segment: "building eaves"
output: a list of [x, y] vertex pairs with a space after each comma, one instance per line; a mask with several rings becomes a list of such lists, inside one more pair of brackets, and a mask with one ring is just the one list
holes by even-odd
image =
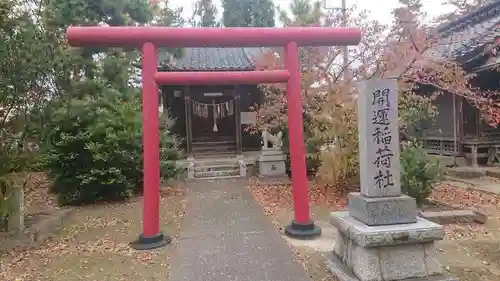
[[479, 8], [470, 13], [461, 17], [455, 21], [442, 25], [437, 28], [438, 34], [437, 44], [425, 52], [425, 56], [437, 59], [454, 59], [458, 60], [469, 57], [477, 53], [478, 49], [482, 49], [485, 45], [493, 42], [496, 38], [500, 36], [500, 0], [498, 0]]
[[185, 48], [183, 51], [183, 57], [176, 59], [163, 60], [161, 64], [161, 68], [166, 71], [238, 71], [253, 70], [255, 67], [255, 60], [258, 55], [263, 53], [263, 48]]

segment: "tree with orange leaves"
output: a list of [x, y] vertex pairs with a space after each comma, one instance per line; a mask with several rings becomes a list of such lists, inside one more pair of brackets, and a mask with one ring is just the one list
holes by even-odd
[[[363, 39], [359, 45], [349, 49], [349, 61], [345, 70], [340, 63], [342, 56], [342, 49], [337, 47], [327, 48], [305, 48], [301, 49], [302, 75], [302, 92], [305, 141], [308, 148], [310, 163], [316, 163], [309, 168], [315, 169], [322, 163], [320, 170], [328, 182], [351, 184], [357, 173], [357, 139], [356, 106], [355, 99], [357, 82], [372, 78], [389, 78], [398, 80], [400, 96], [400, 119], [401, 131], [407, 135], [418, 135], [418, 130], [426, 123], [433, 120], [437, 109], [432, 103], [433, 99], [444, 93], [451, 93], [464, 97], [481, 111], [486, 118], [496, 125], [500, 111], [490, 92], [477, 89], [471, 83], [473, 76], [466, 72], [461, 65], [447, 57], [438, 57], [434, 55], [434, 47], [440, 44], [438, 34], [428, 25], [422, 22], [423, 15], [421, 0], [400, 0], [401, 6], [393, 11], [393, 25], [389, 27], [369, 18], [366, 12], [353, 9], [349, 10], [349, 25], [362, 29]], [[258, 109], [258, 126], [270, 126], [285, 133], [287, 128], [285, 89], [278, 85], [265, 85], [266, 101]], [[282, 21], [289, 25], [341, 25], [341, 14], [336, 11], [324, 12], [317, 8], [319, 4], [310, 4], [304, 0], [296, 0], [290, 10], [295, 13], [289, 16], [281, 11]], [[282, 67], [281, 50], [263, 56], [258, 65], [263, 68]], [[335, 143], [328, 149], [329, 153], [323, 153], [326, 143]], [[308, 11], [308, 16], [296, 13], [301, 11]]]

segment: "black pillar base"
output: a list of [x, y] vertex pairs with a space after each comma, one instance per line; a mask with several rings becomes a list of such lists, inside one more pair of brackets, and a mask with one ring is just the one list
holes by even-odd
[[292, 221], [290, 225], [288, 225], [285, 229], [285, 234], [289, 237], [302, 240], [309, 240], [314, 239], [320, 236], [321, 236], [321, 228], [316, 225], [315, 225], [313, 221], [311, 221], [307, 224], [300, 224], [294, 221]]
[[150, 250], [162, 247], [166, 245], [171, 243], [172, 239], [168, 236], [165, 236], [161, 233], [151, 237], [146, 237], [142, 234], [140, 234], [138, 239], [130, 243], [130, 247], [136, 250]]

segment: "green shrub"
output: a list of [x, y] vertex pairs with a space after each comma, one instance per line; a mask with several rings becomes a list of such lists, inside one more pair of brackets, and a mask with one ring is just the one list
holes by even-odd
[[[305, 130], [304, 135], [304, 141], [306, 156], [306, 167], [308, 174], [315, 174], [321, 164], [321, 161], [319, 157], [319, 151], [320, 143], [313, 139], [307, 136], [309, 132]], [[289, 144], [289, 135], [288, 126], [276, 128], [271, 132], [275, 134], [279, 131], [283, 132], [282, 139], [283, 145], [282, 150], [286, 157], [286, 170], [290, 172], [291, 168]]]
[[403, 193], [416, 199], [418, 205], [423, 204], [432, 191], [433, 186], [440, 178], [442, 174], [442, 170], [438, 162], [430, 159], [424, 147], [418, 142], [414, 141], [406, 144], [401, 152], [400, 158], [401, 166], [401, 184]]
[[[54, 180], [54, 184], [51, 191], [57, 194], [59, 203], [63, 205], [72, 204], [85, 204], [100, 201], [122, 200], [142, 190], [143, 175], [142, 170], [141, 110], [140, 97], [138, 91], [123, 94], [110, 87], [92, 85], [102, 92], [99, 96], [83, 95], [72, 99], [52, 112], [46, 129], [50, 131], [41, 154], [41, 166], [46, 169]], [[161, 128], [160, 141], [161, 176], [165, 179], [175, 176], [177, 170], [173, 161], [179, 157], [174, 139], [166, 133], [166, 128]]]

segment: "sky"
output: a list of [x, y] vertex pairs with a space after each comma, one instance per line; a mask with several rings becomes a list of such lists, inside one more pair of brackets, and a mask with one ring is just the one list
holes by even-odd
[[[398, 0], [346, 0], [348, 8], [355, 4], [359, 8], [370, 10], [372, 17], [380, 21], [385, 24], [389, 24], [391, 21], [391, 10], [398, 6]], [[428, 20], [439, 15], [450, 11], [450, 7], [447, 7], [440, 4], [441, 0], [423, 0], [424, 6], [424, 10], [428, 15]], [[184, 11], [184, 16], [187, 18], [192, 15], [195, 0], [170, 0], [168, 3], [174, 7], [183, 7]], [[290, 0], [274, 0], [274, 3], [282, 7], [288, 7]], [[341, 0], [326, 0], [329, 6], [336, 6], [340, 7], [341, 3]], [[213, 0], [215, 4], [219, 7], [221, 2], [220, 0]], [[222, 10], [220, 7], [219, 12]]]

